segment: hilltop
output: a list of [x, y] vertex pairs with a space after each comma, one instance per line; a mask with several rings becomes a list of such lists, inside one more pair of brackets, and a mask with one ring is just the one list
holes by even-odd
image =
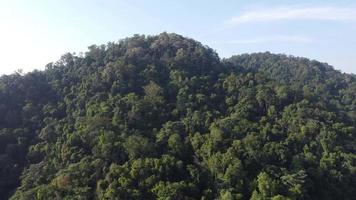
[[47, 65], [45, 71], [35, 71], [25, 74], [16, 73], [0, 77], [0, 199], [207, 199], [353, 199], [356, 195], [356, 161], [356, 75], [342, 73], [327, 64], [304, 58], [267, 53], [244, 54], [221, 60], [215, 51], [197, 41], [175, 34], [163, 33], [155, 36], [138, 35], [105, 45], [92, 45], [84, 55], [64, 54], [59, 61]]

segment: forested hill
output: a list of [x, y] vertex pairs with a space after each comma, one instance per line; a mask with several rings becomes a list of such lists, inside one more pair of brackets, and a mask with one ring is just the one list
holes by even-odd
[[220, 59], [215, 51], [194, 40], [175, 34], [162, 33], [156, 36], [136, 36], [105, 45], [93, 46], [83, 55], [64, 54], [58, 62], [48, 64], [45, 71], [35, 71], [25, 74], [16, 73], [0, 77], [0, 199], [52, 200], [61, 199], [147, 199], [176, 200], [195, 199], [214, 200], [246, 199], [261, 200], [339, 199], [350, 200], [356, 197], [356, 75], [340, 73], [327, 64], [296, 57], [263, 53], [234, 56], [228, 59]]

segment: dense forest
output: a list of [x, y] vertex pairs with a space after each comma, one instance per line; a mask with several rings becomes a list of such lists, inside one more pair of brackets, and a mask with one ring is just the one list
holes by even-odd
[[116, 42], [98, 46], [90, 46], [87, 52], [79, 55], [67, 53], [57, 62], [48, 64], [45, 70], [23, 74], [18, 72], [0, 77], [0, 199], [24, 200], [121, 199], [143, 199], [179, 200], [192, 199], [210, 200], [217, 199], [225, 200], [240, 199], [245, 200], [355, 199], [356, 193], [356, 76], [335, 70], [328, 64], [297, 57], [267, 53], [245, 54], [221, 60], [215, 51], [194, 40], [175, 34], [162, 33], [156, 36], [137, 35]]

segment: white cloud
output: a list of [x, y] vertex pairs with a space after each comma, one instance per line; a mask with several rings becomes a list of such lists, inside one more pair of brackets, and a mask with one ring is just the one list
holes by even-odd
[[225, 22], [228, 25], [235, 25], [252, 22], [264, 22], [282, 20], [318, 20], [341, 21], [356, 21], [356, 9], [352, 8], [323, 7], [277, 7], [273, 8], [268, 8], [256, 10], [248, 10], [241, 14], [230, 19]]
[[218, 42], [213, 42], [211, 43], [218, 44], [252, 44], [269, 43], [273, 42], [286, 43], [309, 43], [318, 42], [315, 39], [302, 36], [292, 35], [276, 35], [278, 36], [265, 37], [261, 37], [244, 39], [234, 40], [230, 40]]

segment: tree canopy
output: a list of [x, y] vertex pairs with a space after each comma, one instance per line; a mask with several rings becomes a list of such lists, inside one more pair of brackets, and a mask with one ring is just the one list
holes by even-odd
[[83, 55], [65, 53], [58, 62], [47, 64], [45, 71], [35, 71], [25, 74], [16, 73], [0, 76], [0, 199], [24, 200], [43, 199], [149, 199], [180, 200], [199, 199], [244, 200], [355, 199], [356, 192], [356, 75], [339, 72], [327, 64], [304, 58], [267, 53], [244, 54], [221, 60], [215, 51], [192, 39], [175, 34], [162, 33], [156, 36], [137, 35], [101, 46], [92, 45]]

